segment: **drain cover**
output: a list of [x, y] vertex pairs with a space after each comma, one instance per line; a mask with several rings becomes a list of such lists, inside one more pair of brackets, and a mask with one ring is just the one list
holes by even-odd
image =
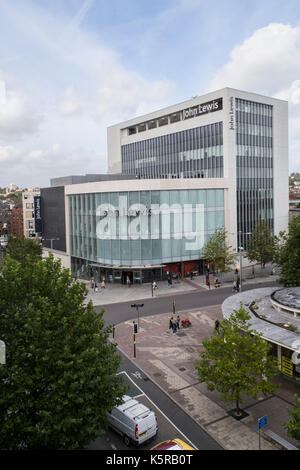
[[178, 369], [181, 371], [185, 371], [187, 369], [183, 367], [182, 367]]
[[153, 376], [157, 377], [161, 376], [161, 373], [154, 373]]

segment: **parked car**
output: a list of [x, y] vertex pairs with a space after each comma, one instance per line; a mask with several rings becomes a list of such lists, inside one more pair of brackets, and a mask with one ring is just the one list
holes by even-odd
[[144, 405], [130, 396], [124, 395], [122, 404], [114, 408], [108, 415], [108, 425], [123, 437], [124, 443], [128, 446], [132, 443], [139, 445], [157, 435], [158, 429], [157, 419], [155, 413]]
[[179, 439], [175, 438], [177, 439], [167, 440], [162, 442], [151, 448], [150, 450], [195, 450], [195, 449], [187, 444], [183, 441]]

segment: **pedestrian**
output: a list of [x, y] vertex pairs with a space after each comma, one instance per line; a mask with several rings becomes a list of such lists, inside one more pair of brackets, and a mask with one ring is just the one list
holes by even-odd
[[98, 292], [98, 285], [96, 281], [94, 284], [94, 292]]
[[92, 277], [91, 282], [91, 289], [94, 289], [94, 280]]
[[241, 291], [240, 290], [240, 278], [237, 278], [236, 287], [237, 292]]
[[173, 315], [169, 320], [169, 329], [173, 329]]
[[173, 329], [173, 333], [176, 333], [177, 329], [177, 322], [175, 321], [173, 321], [172, 325]]
[[176, 324], [178, 331], [180, 328], [180, 317], [181, 316], [177, 315]]
[[220, 324], [218, 319], [216, 319], [215, 322], [215, 329], [218, 334], [219, 332], [219, 326]]
[[252, 275], [254, 279], [255, 277], [255, 267], [253, 264], [252, 269]]
[[207, 284], [210, 290], [210, 279], [208, 279], [207, 282]]
[[103, 277], [101, 284], [101, 289], [105, 288], [106, 286], [105, 285], [105, 281]]
[[127, 286], [130, 287], [130, 283], [131, 284], [129, 276], [127, 274], [126, 283], [127, 281]]
[[233, 282], [233, 290], [232, 288], [233, 291], [237, 291], [237, 283], [235, 279]]
[[153, 281], [151, 286], [152, 296], [153, 298], [154, 294], [154, 281]]

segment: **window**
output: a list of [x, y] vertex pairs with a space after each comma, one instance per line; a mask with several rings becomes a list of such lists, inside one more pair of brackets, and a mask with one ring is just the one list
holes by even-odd
[[144, 123], [138, 126], [138, 132], [141, 132], [146, 131], [146, 124]]
[[148, 124], [148, 129], [152, 129], [157, 127], [157, 121], [153, 120], [154, 121], [150, 121]]
[[168, 117], [166, 116], [167, 117], [163, 117], [158, 120], [159, 127], [160, 126], [167, 125], [168, 123]]

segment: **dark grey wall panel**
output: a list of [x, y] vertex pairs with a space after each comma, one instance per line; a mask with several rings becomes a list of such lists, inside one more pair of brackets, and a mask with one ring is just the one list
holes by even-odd
[[51, 248], [51, 239], [57, 238], [59, 240], [52, 240], [52, 249], [66, 252], [66, 231], [65, 210], [64, 185], [59, 187], [43, 188], [41, 190], [41, 203], [42, 225], [42, 244], [44, 247]]

